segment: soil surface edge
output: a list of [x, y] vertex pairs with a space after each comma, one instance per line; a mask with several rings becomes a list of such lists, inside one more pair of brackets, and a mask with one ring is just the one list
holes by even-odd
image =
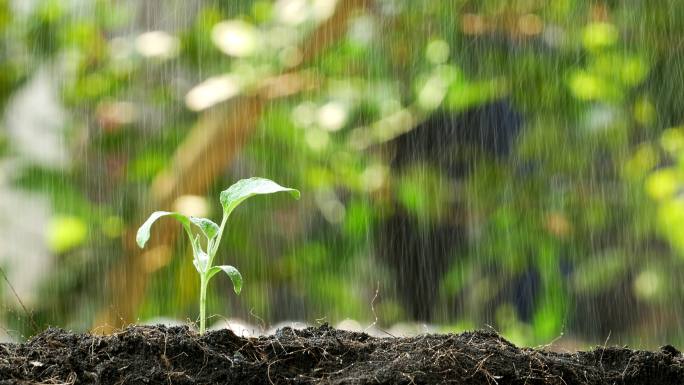
[[72, 333], [52, 327], [21, 344], [0, 343], [0, 384], [35, 383], [88, 384], [565, 384], [684, 384], [684, 356], [670, 345], [656, 352], [609, 347], [574, 353], [559, 353], [517, 347], [493, 332], [474, 331], [460, 334], [426, 335], [409, 338], [375, 338], [366, 334], [339, 330], [325, 326], [296, 330], [284, 328], [270, 336], [255, 338], [242, 338], [227, 330], [211, 331], [201, 336], [185, 327], [133, 326], [108, 336]]

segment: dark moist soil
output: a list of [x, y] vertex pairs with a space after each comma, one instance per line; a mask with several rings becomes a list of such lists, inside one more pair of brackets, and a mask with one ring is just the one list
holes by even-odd
[[60, 329], [49, 329], [22, 344], [0, 344], [0, 384], [322, 384], [652, 384], [684, 384], [684, 356], [670, 345], [657, 352], [641, 351], [612, 347], [577, 353], [556, 353], [525, 348], [518, 348], [495, 333], [478, 331], [454, 335], [425, 335], [412, 338], [374, 338], [365, 334], [338, 330], [325, 326], [303, 330], [281, 329], [275, 335], [248, 339], [239, 337], [227, 330], [213, 331], [201, 336], [185, 327], [131, 327], [110, 336], [71, 333]]

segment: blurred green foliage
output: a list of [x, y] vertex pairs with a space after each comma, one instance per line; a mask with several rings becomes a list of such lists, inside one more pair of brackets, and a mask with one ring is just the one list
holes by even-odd
[[[106, 307], [107, 273], [121, 258], [123, 229], [137, 227], [146, 211], [150, 183], [165, 169], [204, 109], [228, 98], [211, 99], [227, 89], [201, 88], [210, 78], [228, 74], [239, 83], [239, 93], [249, 94], [265, 79], [290, 70], [313, 77], [316, 85], [286, 98], [269, 101], [250, 140], [206, 195], [207, 216], [220, 212], [212, 203], [222, 187], [243, 176], [262, 175], [302, 189], [302, 204], [255, 202], [236, 216], [218, 258], [234, 261], [248, 279], [241, 299], [229, 296], [227, 284], [211, 288], [210, 309], [227, 306], [247, 321], [293, 319], [337, 321], [348, 317], [389, 324], [406, 319], [389, 268], [373, 258], [375, 229], [394, 210], [404, 210], [426, 227], [452, 220], [448, 207], [456, 200], [467, 206], [468, 246], [455, 251], [441, 282], [434, 322], [446, 325], [445, 331], [490, 324], [515, 341], [528, 344], [547, 342], [563, 333], [599, 343], [612, 331], [613, 339], [646, 344], [680, 341], [684, 268], [684, 155], [682, 50], [677, 43], [684, 34], [684, 3], [677, 0], [651, 1], [441, 1], [376, 0], [353, 14], [342, 37], [311, 61], [302, 63], [302, 49], [311, 33], [335, 11], [328, 1], [205, 1], [143, 4], [101, 0], [89, 2], [36, 1], [25, 7], [0, 0], [0, 104], [4, 107], [41, 70], [51, 74], [67, 115], [62, 134], [71, 158], [68, 166], [50, 167], [24, 159], [11, 182], [17, 187], [47, 195], [54, 213], [44, 237], [57, 263], [44, 285], [34, 313], [39, 322], [87, 328], [100, 308]], [[435, 164], [420, 158], [400, 173], [391, 168], [391, 140], [436, 110], [457, 112], [503, 97], [524, 115], [524, 127], [507, 159], [471, 158], [471, 171], [464, 180], [452, 180]], [[183, 318], [194, 315], [194, 300], [199, 288], [189, 263], [189, 245], [179, 240], [173, 256], [155, 268], [139, 314], [140, 321], [160, 316]], [[7, 159], [23, 159], [6, 130], [0, 133], [0, 154]], [[15, 310], [7, 310], [8, 323], [17, 325]], [[533, 282], [531, 290], [520, 291], [520, 283]], [[371, 306], [378, 282], [379, 297]]]

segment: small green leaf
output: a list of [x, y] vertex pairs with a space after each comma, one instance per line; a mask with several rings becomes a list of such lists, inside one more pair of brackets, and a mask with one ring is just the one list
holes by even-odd
[[209, 258], [208, 254], [201, 250], [199, 250], [193, 259], [193, 264], [198, 272], [203, 274], [207, 267], [209, 260]]
[[191, 242], [193, 250], [193, 264], [199, 273], [204, 273], [208, 267], [209, 263], [209, 259], [210, 259], [208, 255], [202, 248], [199, 241], [199, 234], [193, 239], [191, 239]]
[[140, 248], [143, 248], [150, 237], [150, 232], [152, 224], [158, 219], [164, 216], [171, 216], [182, 224], [187, 232], [189, 231], [190, 220], [185, 216], [181, 214], [174, 212], [158, 211], [151, 214], [149, 218], [142, 224], [138, 230], [136, 237], [136, 241]]
[[225, 190], [220, 193], [220, 201], [224, 210], [224, 215], [229, 215], [235, 207], [248, 198], [257, 195], [270, 194], [278, 192], [289, 192], [295, 199], [299, 199], [300, 195], [299, 191], [295, 189], [284, 187], [268, 179], [255, 177], [254, 178], [244, 179], [240, 180]]
[[211, 240], [218, 234], [219, 230], [219, 226], [215, 223], [207, 218], [193, 217], [189, 217], [190, 221], [201, 229], [202, 233], [206, 236], [207, 240]]
[[241, 275], [237, 269], [232, 266], [228, 265], [224, 265], [220, 266], [215, 266], [210, 269], [208, 275], [208, 279], [212, 278], [217, 272], [221, 271], [225, 272], [230, 278], [233, 284], [234, 290], [236, 294], [240, 294], [242, 288], [243, 280]]

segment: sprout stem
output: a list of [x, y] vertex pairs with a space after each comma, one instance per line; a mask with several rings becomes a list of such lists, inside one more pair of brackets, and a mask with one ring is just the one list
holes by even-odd
[[200, 277], [200, 328], [199, 330], [200, 334], [204, 334], [206, 329], [206, 295], [207, 285], [208, 281], [205, 274], [201, 274]]

